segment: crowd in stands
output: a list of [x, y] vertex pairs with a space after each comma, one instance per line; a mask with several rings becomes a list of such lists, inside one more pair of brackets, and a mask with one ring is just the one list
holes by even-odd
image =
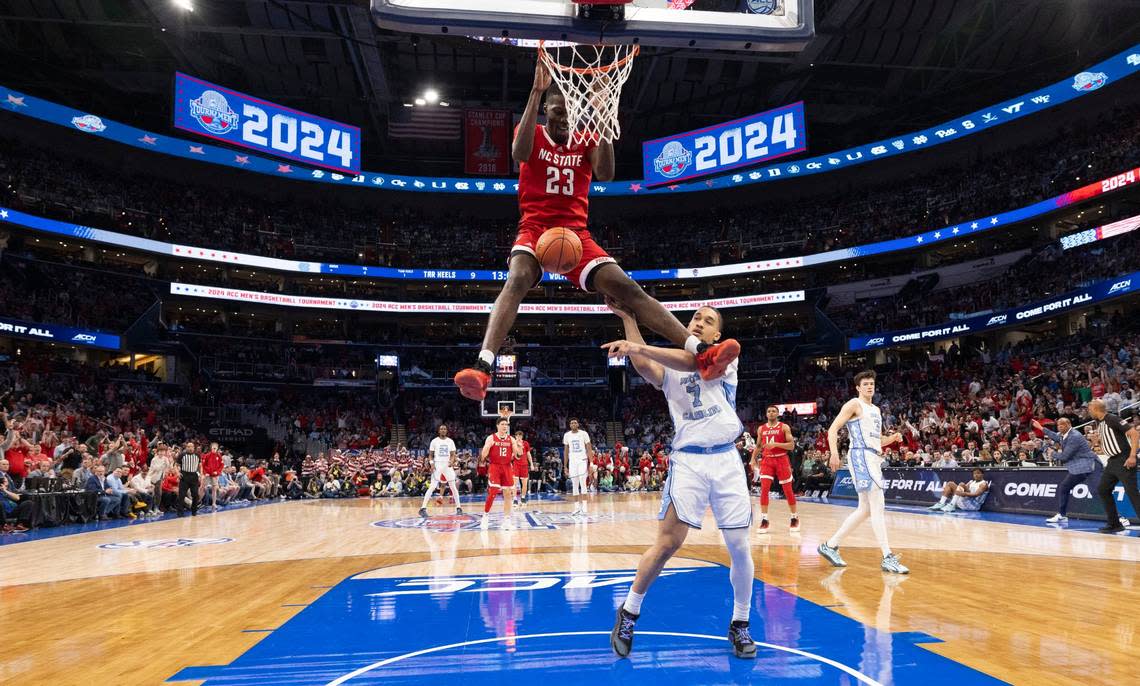
[[[514, 238], [516, 217], [510, 209], [494, 220], [465, 216], [446, 201], [431, 211], [393, 206], [386, 195], [377, 195], [375, 207], [352, 208], [324, 198], [319, 191], [281, 200], [166, 180], [78, 161], [19, 142], [7, 141], [0, 155], [0, 204], [159, 240], [297, 259], [440, 268], [501, 268], [505, 251]], [[909, 234], [1025, 205], [1135, 166], [1140, 147], [1140, 124], [1128, 109], [1102, 113], [1094, 124], [1060, 127], [1052, 138], [1011, 151], [996, 152], [954, 169], [936, 169], [906, 181], [859, 189], [855, 201], [850, 188], [807, 202], [775, 201], [739, 208], [683, 210], [674, 203], [648, 201], [633, 214], [609, 217], [602, 207], [594, 211], [593, 232], [629, 268], [704, 266], [732, 261], [811, 253]]]
[[1128, 273], [1140, 268], [1140, 233], [1133, 233], [1111, 239], [1091, 243], [1063, 252], [1058, 243], [1051, 243], [1020, 260], [996, 279], [948, 289], [864, 300], [854, 305], [829, 309], [828, 314], [838, 326], [848, 333], [871, 333], [934, 325], [949, 321], [954, 314], [962, 316], [1000, 311], [1071, 291], [1082, 285]]

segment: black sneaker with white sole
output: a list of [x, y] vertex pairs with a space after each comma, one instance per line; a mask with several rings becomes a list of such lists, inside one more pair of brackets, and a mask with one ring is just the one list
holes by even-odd
[[728, 638], [732, 645], [734, 655], [739, 658], [746, 659], [753, 659], [756, 657], [757, 649], [756, 645], [750, 635], [749, 622], [745, 621], [731, 621], [728, 633]]
[[617, 656], [624, 658], [629, 656], [632, 648], [635, 624], [639, 616], [625, 610], [623, 606], [618, 609], [614, 627], [611, 633], [611, 647]]
[[423, 507], [421, 507], [418, 512], [418, 514], [421, 518], [425, 518], [429, 517], [427, 509]]

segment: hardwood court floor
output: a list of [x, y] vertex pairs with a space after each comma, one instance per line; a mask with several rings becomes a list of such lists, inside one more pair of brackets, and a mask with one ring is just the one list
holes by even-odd
[[[423, 526], [414, 500], [289, 502], [0, 546], [0, 620], [6, 643], [0, 684], [159, 684], [182, 672], [179, 683], [369, 683], [383, 668], [340, 682], [317, 669], [286, 675], [256, 653], [313, 640], [311, 654], [298, 652], [293, 663], [318, 665], [323, 655], [343, 672], [387, 655], [373, 643], [358, 651], [349, 635], [322, 653], [321, 640], [354, 622], [396, 638], [462, 623], [457, 645], [482, 645], [512, 654], [465, 652], [464, 680], [478, 684], [478, 674], [522, 668], [520, 647], [565, 634], [578, 643], [543, 648], [549, 661], [563, 648], [584, 674], [603, 669], [591, 682], [675, 683], [661, 674], [688, 674], [687, 683], [785, 683], [849, 683], [818, 661], [828, 654], [871, 684], [999, 683], [1077, 685], [1135, 683], [1140, 649], [1140, 540], [920, 513], [887, 513], [892, 543], [912, 572], [906, 579], [883, 575], [869, 526], [856, 532], [843, 546], [849, 569], [837, 571], [818, 558], [813, 549], [851, 510], [843, 506], [801, 502], [802, 532], [787, 533], [784, 503], [773, 503], [773, 533], [753, 536], [756, 573], [752, 626], [756, 640], [819, 660], [806, 666], [766, 658], [764, 673], [741, 673], [740, 661], [719, 663], [724, 646], [712, 646], [706, 663], [664, 671], [670, 650], [694, 652], [693, 640], [669, 632], [722, 635], [721, 612], [730, 592], [724, 566], [728, 561], [711, 518], [690, 535], [676, 562], [677, 576], [663, 578], [647, 597], [639, 627], [669, 630], [637, 639], [654, 658], [619, 679], [605, 637], [629, 577], [599, 570], [630, 570], [653, 538], [659, 498], [651, 495], [594, 497], [587, 521], [572, 523], [566, 502], [534, 502], [517, 531], [481, 530], [467, 518], [437, 516]], [[681, 595], [704, 575], [710, 577], [709, 612], [685, 610]], [[387, 684], [439, 680], [420, 668], [385, 677]], [[229, 665], [232, 672], [188, 680], [193, 668]], [[461, 603], [476, 581], [490, 585], [473, 606]], [[425, 582], [422, 578], [452, 580], [424, 591], [398, 590]], [[541, 625], [577, 631], [529, 634], [517, 627]], [[423, 638], [412, 646], [443, 645], [447, 636]], [[367, 616], [357, 616], [353, 603], [371, 603]], [[541, 595], [560, 578], [557, 597]]]

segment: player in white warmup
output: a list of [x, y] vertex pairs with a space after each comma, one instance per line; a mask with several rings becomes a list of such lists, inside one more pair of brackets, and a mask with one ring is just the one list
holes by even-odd
[[[735, 411], [738, 360], [731, 363], [721, 377], [703, 381], [689, 357], [682, 351], [646, 346], [634, 317], [608, 298], [606, 303], [622, 319], [627, 340], [605, 344], [611, 357], [628, 356], [636, 370], [645, 380], [664, 392], [675, 429], [669, 472], [663, 494], [658, 533], [654, 545], [642, 555], [635, 580], [623, 604], [619, 609], [611, 636], [611, 647], [618, 656], [625, 657], [631, 653], [635, 624], [640, 615], [642, 599], [667, 562], [682, 545], [691, 527], [699, 530], [706, 511], [710, 506], [731, 558], [730, 576], [734, 603], [727, 636], [737, 658], [756, 658], [756, 645], [749, 633], [749, 619], [754, 568], [749, 539], [752, 510], [745, 469], [735, 443], [744, 429]], [[713, 344], [721, 338], [723, 319], [717, 310], [704, 306], [693, 315], [687, 329], [704, 343]]]
[[855, 375], [854, 381], [858, 396], [845, 404], [830, 426], [828, 436], [831, 454], [830, 465], [833, 472], [841, 467], [838, 446], [838, 432], [845, 424], [848, 431], [850, 443], [848, 458], [850, 472], [858, 497], [858, 506], [845, 520], [835, 534], [817, 548], [818, 553], [836, 567], [846, 567], [847, 563], [840, 556], [838, 549], [843, 538], [869, 517], [876, 538], [882, 552], [881, 569], [887, 573], [908, 574], [908, 568], [902, 565], [898, 555], [891, 551], [886, 532], [884, 487], [881, 466], [883, 461], [882, 449], [903, 439], [898, 432], [882, 437], [882, 418], [879, 408], [872, 403], [875, 390], [875, 372], [867, 370]]
[[425, 494], [418, 514], [422, 517], [428, 517], [427, 507], [429, 500], [439, 485], [441, 476], [445, 477], [456, 506], [456, 514], [461, 516], [462, 510], [459, 506], [459, 497], [457, 485], [457, 480], [454, 468], [456, 461], [456, 449], [454, 441], [448, 437], [448, 427], [442, 423], [438, 429], [438, 436], [432, 440], [429, 446], [429, 452], [434, 464], [430, 484]]
[[594, 458], [594, 450], [588, 433], [581, 429], [578, 419], [571, 419], [569, 423], [570, 430], [565, 433], [563, 438], [564, 454], [564, 472], [571, 484], [571, 491], [576, 505], [573, 515], [586, 514], [588, 510], [587, 477], [589, 466]]

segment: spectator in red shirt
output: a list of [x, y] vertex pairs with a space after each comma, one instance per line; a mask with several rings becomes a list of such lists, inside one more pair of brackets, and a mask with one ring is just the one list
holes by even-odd
[[211, 494], [211, 505], [213, 510], [217, 511], [217, 498], [219, 487], [219, 476], [221, 475], [223, 467], [223, 461], [221, 456], [218, 452], [218, 444], [215, 442], [210, 444], [210, 450], [202, 455], [202, 459], [201, 464], [204, 475], [202, 482], [203, 488], [207, 489]]
[[180, 479], [179, 472], [172, 467], [167, 470], [161, 484], [161, 496], [162, 510], [167, 512], [171, 511], [177, 507], [177, 502]]

